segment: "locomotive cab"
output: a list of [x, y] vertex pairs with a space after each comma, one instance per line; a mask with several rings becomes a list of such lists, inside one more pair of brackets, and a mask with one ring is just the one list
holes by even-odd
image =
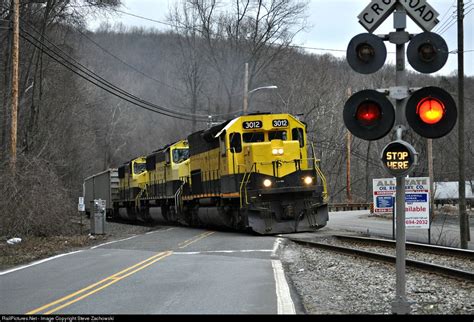
[[241, 116], [204, 131], [196, 132], [187, 137], [191, 148], [191, 168], [192, 188], [185, 200], [193, 201], [193, 216], [206, 224], [215, 224], [237, 228], [245, 227], [262, 234], [281, 233], [316, 230], [326, 225], [328, 218], [325, 179], [318, 167], [315, 158], [308, 158], [305, 124], [290, 114], [270, 114], [266, 113]]

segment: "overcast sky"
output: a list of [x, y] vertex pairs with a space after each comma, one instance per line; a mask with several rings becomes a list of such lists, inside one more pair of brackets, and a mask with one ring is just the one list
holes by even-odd
[[[310, 0], [307, 21], [309, 26], [308, 30], [299, 34], [293, 44], [322, 49], [305, 49], [313, 53], [329, 53], [339, 57], [344, 57], [347, 45], [353, 36], [367, 31], [359, 24], [357, 16], [369, 4], [371, 0]], [[450, 52], [457, 49], [456, 0], [426, 0], [439, 14], [440, 23], [431, 31], [439, 33], [446, 41]], [[122, 0], [123, 5], [120, 10], [147, 18], [165, 22], [169, 7], [177, 0]], [[464, 22], [465, 75], [474, 76], [474, 0], [464, 0], [466, 16]], [[109, 18], [90, 21], [89, 28], [94, 30], [101, 23], [106, 21], [112, 24], [120, 22], [127, 26], [133, 26], [152, 27], [159, 30], [169, 30], [170, 28], [165, 25], [123, 14], [117, 14]], [[457, 54], [450, 54], [446, 66], [434, 75], [448, 75], [457, 70]], [[393, 31], [393, 15], [391, 15], [373, 33], [378, 34], [386, 34]], [[387, 62], [394, 63], [395, 44], [385, 42], [388, 51]], [[410, 33], [419, 33], [423, 31], [408, 17], [408, 25], [406, 30]], [[407, 61], [407, 69], [411, 68]]]

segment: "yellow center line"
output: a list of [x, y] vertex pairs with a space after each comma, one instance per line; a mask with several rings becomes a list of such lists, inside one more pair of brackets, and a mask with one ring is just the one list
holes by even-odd
[[189, 242], [194, 240], [194, 239], [198, 238], [203, 235], [205, 235], [209, 233], [209, 231], [206, 231], [196, 236], [193, 236], [193, 237], [178, 244], [178, 246], [179, 246], [189, 243]]
[[[95, 283], [59, 299], [28, 312], [25, 314], [36, 314], [39, 312], [44, 311], [56, 305], [61, 304], [43, 313], [46, 314], [50, 314], [81, 300], [137, 272], [147, 267], [160, 260], [173, 254], [173, 251], [168, 251], [164, 252], [161, 252], [123, 270], [105, 278]], [[215, 233], [214, 231], [207, 231], [178, 244], [179, 248], [184, 248], [194, 243]]]
[[188, 242], [189, 241], [186, 241], [180, 244], [179, 248], [184, 248], [190, 245], [191, 244], [196, 242], [211, 235], [215, 233], [214, 231], [208, 231], [210, 232], [206, 232], [197, 236], [193, 239]]
[[81, 296], [64, 304], [49, 311], [45, 312], [45, 314], [50, 314], [81, 300], [107, 287], [143, 269], [164, 258], [171, 255], [173, 253], [172, 251], [168, 251], [160, 257], [140, 267], [135, 270], [128, 273], [120, 277], [116, 278], [115, 278], [110, 282]]
[[[122, 279], [137, 272], [161, 259], [171, 255], [174, 252], [170, 251], [166, 252], [161, 252], [149, 258], [134, 265], [101, 280], [89, 286], [75, 292], [69, 295], [52, 302], [34, 310], [28, 312], [25, 314], [35, 314], [39, 312], [49, 308], [55, 305], [63, 302], [80, 294], [92, 289], [97, 286], [105, 282], [112, 281], [84, 295], [51, 310], [44, 314], [49, 314], [78, 301], [101, 290]], [[129, 273], [122, 276], [117, 276], [127, 272], [137, 267], [138, 268]]]

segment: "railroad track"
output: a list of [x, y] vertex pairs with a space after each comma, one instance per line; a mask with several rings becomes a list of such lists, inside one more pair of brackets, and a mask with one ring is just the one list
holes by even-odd
[[[379, 251], [364, 250], [363, 247], [382, 247], [388, 249], [393, 252], [395, 249], [395, 242], [390, 240], [350, 236], [335, 235], [333, 239], [329, 242], [318, 242], [305, 239], [293, 238], [286, 238], [294, 242], [312, 247], [333, 251], [346, 254], [360, 256], [380, 261], [391, 263], [396, 263], [396, 257]], [[407, 250], [412, 250], [416, 256], [425, 253], [433, 254], [437, 256], [445, 256], [454, 257], [471, 265], [474, 258], [474, 251], [470, 250], [465, 250], [439, 246], [427, 245], [406, 242], [406, 246]], [[406, 266], [444, 275], [452, 278], [454, 277], [470, 281], [474, 281], [474, 272], [471, 270], [467, 270], [444, 265], [435, 264], [431, 262], [415, 259], [406, 258]], [[344, 244], [351, 243], [350, 247]]]
[[329, 203], [328, 206], [330, 211], [344, 211], [363, 210], [372, 210], [373, 204], [374, 203]]

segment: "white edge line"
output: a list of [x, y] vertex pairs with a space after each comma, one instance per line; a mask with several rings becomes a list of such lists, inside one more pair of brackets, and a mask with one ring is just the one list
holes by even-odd
[[169, 231], [175, 229], [175, 227], [170, 227], [172, 228], [168, 228], [163, 230], [156, 230], [145, 233], [146, 235], [156, 233]]
[[[61, 254], [51, 257], [34, 262], [33, 263], [18, 267], [8, 270], [0, 272], [0, 276], [8, 274], [17, 271], [30, 267], [49, 261], [55, 259], [65, 256], [75, 254], [84, 251], [84, 250], [85, 249], [72, 252]], [[88, 249], [93, 249], [109, 244], [127, 240], [134, 238], [141, 235], [136, 235], [123, 239], [109, 242], [94, 246]], [[163, 230], [159, 230], [155, 232], [158, 232], [166, 231], [174, 229], [174, 227]]]
[[192, 255], [199, 254], [218, 253], [239, 253], [258, 252], [272, 252], [272, 250], [266, 249], [262, 249], [258, 250], [223, 250], [209, 251], [205, 251], [185, 252], [173, 252], [173, 254], [182, 255]]
[[118, 240], [108, 242], [94, 246], [89, 248], [90, 249], [95, 249], [102, 246], [114, 243], [123, 241], [131, 239], [136, 237], [140, 235], [136, 235], [126, 238]]
[[273, 249], [271, 256], [274, 257], [276, 256], [276, 253], [278, 249], [281, 242], [282, 242], [282, 238], [277, 238], [275, 241]]
[[65, 256], [70, 255], [84, 251], [85, 250], [78, 250], [80, 251], [76, 251], [58, 255], [48, 258], [37, 261], [27, 265], [22, 266], [8, 270], [1, 272], [0, 271], [0, 276], [20, 270], [33, 266], [52, 260], [57, 258]]
[[272, 268], [273, 268], [276, 287], [277, 302], [277, 306], [278, 314], [296, 314], [294, 304], [291, 297], [288, 284], [285, 277], [281, 262], [280, 260], [272, 260]]

